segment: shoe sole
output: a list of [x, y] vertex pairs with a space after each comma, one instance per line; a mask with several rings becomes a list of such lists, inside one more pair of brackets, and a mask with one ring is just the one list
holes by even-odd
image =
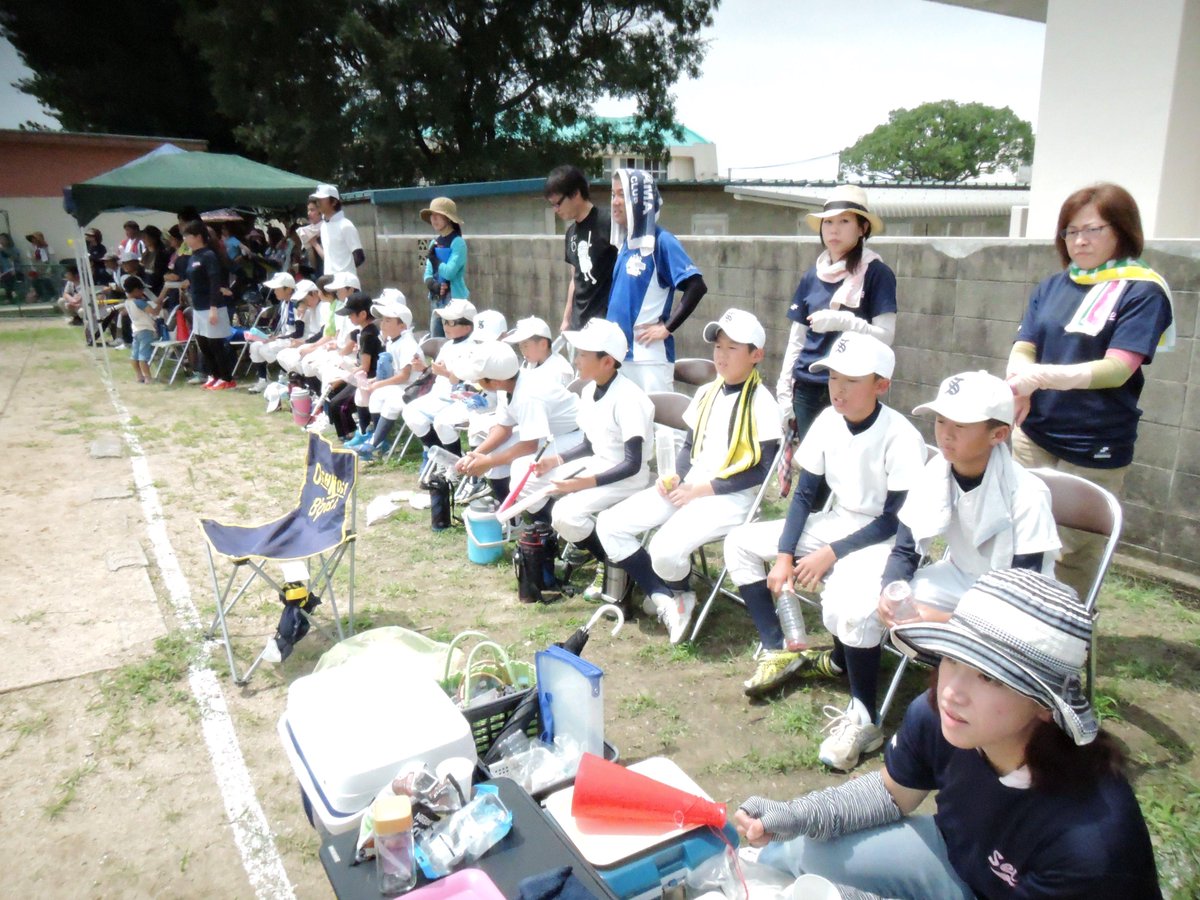
[[791, 663], [778, 675], [772, 680], [763, 684], [754, 686], [744, 686], [744, 692], [747, 697], [756, 698], [772, 692], [782, 687], [788, 682], [794, 679], [807, 666], [809, 661], [802, 656]]

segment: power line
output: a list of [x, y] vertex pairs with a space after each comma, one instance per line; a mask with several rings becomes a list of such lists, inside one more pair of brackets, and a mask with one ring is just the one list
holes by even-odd
[[798, 165], [839, 156], [841, 151], [832, 152], [797, 161], [765, 165], [730, 167], [730, 171], [737, 170], [758, 170]]

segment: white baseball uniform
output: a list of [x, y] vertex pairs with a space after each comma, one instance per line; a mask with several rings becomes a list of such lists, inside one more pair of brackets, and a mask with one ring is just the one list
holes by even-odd
[[[439, 440], [448, 443], [457, 437], [456, 425], [435, 422], [441, 412], [456, 402], [451, 397], [455, 382], [444, 376], [439, 375], [428, 393], [405, 405], [402, 414], [406, 425], [418, 437], [424, 437], [436, 424]], [[473, 351], [478, 343], [469, 336], [456, 341], [447, 341], [438, 353], [437, 362], [453, 372]]]
[[[422, 373], [413, 368], [404, 382], [398, 382], [373, 389], [368, 396], [368, 408], [372, 414], [379, 414], [382, 418], [394, 421], [400, 417], [405, 406], [403, 393], [407, 386], [419, 378]], [[406, 365], [410, 365], [414, 355], [420, 354], [420, 349], [410, 329], [406, 328], [401, 334], [388, 342], [384, 350], [392, 359], [394, 373], [402, 371]]]
[[[578, 422], [578, 398], [553, 378], [538, 377], [534, 370], [522, 369], [517, 373], [516, 383], [511, 394], [499, 393], [495, 424], [513, 427], [511, 442], [538, 441], [554, 441], [548, 452], [560, 453], [578, 445], [584, 437]], [[554, 469], [542, 475], [531, 475], [523, 490], [522, 496], [528, 496], [549, 486], [554, 477]], [[531, 465], [535, 454], [531, 454], [514, 459], [510, 468], [513, 477], [523, 478]], [[492, 470], [488, 474], [491, 478], [504, 477]], [[535, 513], [543, 504], [539, 504], [529, 510]]]
[[357, 268], [353, 257], [354, 251], [362, 249], [361, 239], [355, 226], [345, 215], [343, 211], [339, 210], [327, 220], [323, 221], [320, 226], [320, 234], [321, 244], [324, 251], [324, 274], [331, 275], [340, 273], [355, 274]]
[[[322, 301], [311, 307], [306, 306], [297, 312], [304, 325], [302, 340], [306, 342], [317, 337], [324, 332], [331, 306], [328, 302]], [[301, 346], [284, 348], [279, 350], [276, 360], [280, 367], [291, 374], [300, 374], [301, 364], [303, 359], [300, 352]]]
[[249, 354], [253, 363], [260, 364], [269, 364], [275, 362], [279, 352], [290, 345], [291, 337], [295, 327], [295, 305], [291, 300], [281, 301], [279, 312], [279, 316], [276, 328], [270, 340], [266, 341], [252, 341], [249, 345]]
[[[757, 492], [756, 486], [735, 492], [698, 498], [677, 509], [653, 484], [598, 515], [596, 532], [609, 559], [619, 563], [640, 549], [639, 535], [659, 525], [647, 548], [655, 572], [667, 582], [681, 581], [690, 571], [690, 555], [697, 548], [719, 538], [744, 521]], [[692, 484], [711, 481], [722, 468], [729, 449], [731, 421], [740, 393], [722, 391], [713, 403], [699, 454], [683, 481]], [[782, 436], [777, 405], [769, 389], [761, 385], [754, 393], [753, 410], [759, 441], [778, 441]], [[701, 400], [713, 386], [713, 382], [699, 389], [684, 414], [684, 421], [693, 431], [698, 421]]]
[[567, 541], [581, 541], [594, 531], [596, 514], [643, 489], [650, 481], [648, 461], [652, 452], [653, 404], [641, 389], [618, 371], [598, 400], [596, 383], [592, 382], [584, 386], [578, 409], [578, 424], [591, 446], [592, 454], [563, 466], [563, 472], [584, 466], [578, 475], [596, 475], [607, 471], [624, 461], [625, 442], [636, 437], [643, 438], [642, 462], [638, 472], [619, 481], [564, 495], [556, 500], [552, 514], [552, 526]]
[[[832, 504], [828, 511], [811, 512], [793, 554], [797, 558], [853, 534], [883, 513], [888, 492], [910, 490], [924, 465], [926, 451], [922, 436], [906, 418], [882, 404], [874, 423], [856, 435], [850, 431], [844, 418], [831, 407], [820, 412], [798, 448], [794, 461], [802, 470], [825, 478], [831, 490]], [[827, 630], [852, 647], [879, 646], [885, 629], [877, 611], [882, 573], [895, 538], [856, 550], [837, 560], [825, 578], [825, 588], [821, 595], [823, 621]], [[732, 580], [739, 586], [763, 580], [764, 564], [775, 560], [784, 529], [784, 520], [745, 524], [734, 529], [726, 538], [724, 556]]]

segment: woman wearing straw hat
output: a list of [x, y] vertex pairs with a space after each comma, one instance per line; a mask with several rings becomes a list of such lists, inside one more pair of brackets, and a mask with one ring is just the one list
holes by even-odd
[[[888, 742], [883, 770], [788, 802], [752, 797], [734, 814], [738, 829], [754, 846], [769, 844], [758, 861], [797, 874], [812, 872], [840, 885], [842, 898], [1150, 898], [1161, 897], [1150, 839], [1134, 793], [1121, 771], [1123, 756], [1114, 740], [1100, 729], [1080, 683], [1091, 636], [1092, 620], [1072, 590], [1041, 574], [1020, 568], [987, 572], [965, 593], [948, 623], [914, 622], [894, 627], [891, 640], [910, 658], [922, 654], [940, 659], [931, 688], [910, 705], [898, 733]], [[934, 816], [911, 815], [932, 790], [938, 791]]]
[[436, 236], [429, 246], [423, 278], [427, 287], [431, 311], [430, 332], [433, 336], [444, 337], [443, 320], [436, 312], [452, 299], [470, 299], [464, 277], [467, 258], [467, 244], [462, 235], [463, 221], [459, 215], [454, 201], [445, 197], [439, 197], [432, 200], [429, 207], [421, 210], [420, 217], [434, 229]]
[[841, 185], [832, 192], [821, 211], [806, 215], [807, 225], [819, 234], [824, 251], [800, 280], [787, 314], [792, 323], [775, 396], [786, 419], [794, 418], [798, 438], [802, 438], [819, 412], [829, 405], [827, 372], [810, 372], [809, 365], [828, 356], [838, 335], [846, 330], [868, 334], [890, 345], [894, 339], [896, 312], [896, 276], [877, 254], [865, 247], [868, 237], [883, 232], [884, 222], [868, 208], [866, 193], [856, 185]]

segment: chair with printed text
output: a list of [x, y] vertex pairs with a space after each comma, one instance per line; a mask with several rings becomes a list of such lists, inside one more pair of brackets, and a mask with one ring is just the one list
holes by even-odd
[[[201, 519], [200, 523], [206, 539], [209, 566], [216, 603], [215, 615], [206, 635], [212, 639], [219, 627], [234, 682], [243, 686], [263, 660], [282, 661], [308, 629], [312, 612], [319, 603], [328, 602], [339, 641], [345, 637], [337, 606], [334, 577], [342, 562], [347, 560], [348, 633], [354, 634], [357, 456], [353, 451], [338, 449], [316, 434], [308, 435], [305, 478], [297, 505], [283, 516], [262, 524], [246, 526]], [[285, 605], [278, 630], [244, 673], [239, 676], [228, 626], [228, 614], [259, 578], [274, 590]], [[218, 575], [218, 557], [232, 566], [224, 580]], [[267, 563], [277, 563], [283, 574], [278, 579], [267, 571]]]

